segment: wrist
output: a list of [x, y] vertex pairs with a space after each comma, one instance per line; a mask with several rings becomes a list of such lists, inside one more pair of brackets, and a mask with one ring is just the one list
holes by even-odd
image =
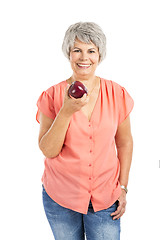
[[126, 186], [122, 185], [121, 184], [121, 189], [125, 191], [127, 195], [128, 190]]
[[68, 110], [64, 108], [66, 107], [62, 106], [61, 110], [60, 108], [60, 113], [64, 116], [62, 117], [71, 118], [72, 114], [67, 111]]

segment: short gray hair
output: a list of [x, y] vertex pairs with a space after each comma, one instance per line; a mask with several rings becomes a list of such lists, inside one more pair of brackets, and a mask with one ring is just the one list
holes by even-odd
[[75, 40], [76, 38], [85, 43], [89, 43], [91, 42], [98, 48], [100, 57], [100, 62], [105, 58], [106, 54], [106, 37], [102, 30], [98, 25], [93, 22], [79, 22], [70, 26], [66, 32], [64, 38], [62, 46], [62, 50], [65, 56], [69, 59], [70, 59], [70, 49], [74, 46]]

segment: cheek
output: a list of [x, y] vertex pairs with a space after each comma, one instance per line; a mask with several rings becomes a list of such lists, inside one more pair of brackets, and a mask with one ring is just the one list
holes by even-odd
[[100, 60], [99, 55], [95, 55], [93, 56], [92, 57], [92, 62], [97, 63], [98, 65], [99, 62], [99, 58]]
[[70, 54], [70, 60], [71, 62], [75, 62], [76, 61], [78, 57], [77, 54], [71, 53]]
[[77, 62], [76, 58], [77, 59], [74, 54], [70, 54], [70, 65], [73, 71], [74, 69], [75, 71], [76, 65], [76, 60]]

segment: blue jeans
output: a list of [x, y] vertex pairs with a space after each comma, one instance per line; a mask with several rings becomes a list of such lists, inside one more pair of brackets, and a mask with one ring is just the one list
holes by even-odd
[[43, 186], [43, 202], [45, 213], [53, 233], [55, 240], [85, 240], [85, 234], [87, 240], [120, 240], [120, 220], [113, 220], [110, 214], [116, 210], [119, 202], [115, 202], [110, 208], [96, 212], [94, 212], [91, 201], [90, 201], [87, 214], [83, 214], [63, 207], [58, 204], [48, 196]]

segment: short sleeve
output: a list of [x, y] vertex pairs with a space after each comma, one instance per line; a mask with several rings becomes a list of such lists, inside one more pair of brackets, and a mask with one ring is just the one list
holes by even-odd
[[134, 102], [132, 98], [129, 94], [124, 87], [121, 87], [121, 91], [119, 99], [119, 124], [121, 123], [128, 117], [132, 110], [134, 105]]
[[40, 123], [40, 118], [39, 120], [40, 115], [40, 111], [41, 112], [47, 116], [48, 117], [52, 119], [55, 119], [56, 116], [54, 108], [54, 101], [53, 97], [49, 96], [51, 95], [45, 91], [40, 95], [40, 96], [37, 102], [37, 106], [38, 108], [37, 112], [36, 117], [37, 122]]

